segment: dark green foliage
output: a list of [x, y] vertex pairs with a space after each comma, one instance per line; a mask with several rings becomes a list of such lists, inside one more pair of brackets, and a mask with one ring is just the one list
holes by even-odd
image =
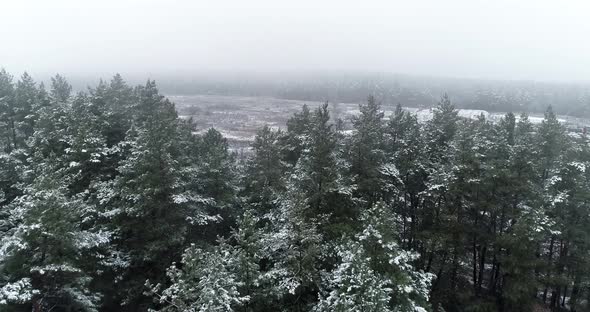
[[385, 160], [383, 145], [383, 133], [384, 135], [383, 123], [384, 113], [380, 110], [381, 106], [373, 96], [370, 96], [366, 105], [360, 105], [360, 115], [352, 120], [355, 131], [351, 138], [349, 154], [350, 168], [350, 174], [357, 188], [356, 192], [358, 196], [367, 200], [371, 204], [383, 197], [384, 189], [381, 170]]
[[63, 76], [57, 74], [56, 76], [51, 78], [51, 82], [50, 97], [54, 103], [66, 103], [71, 95], [72, 87]]
[[12, 311], [376, 311], [529, 311], [543, 303], [553, 310], [587, 311], [590, 281], [590, 150], [587, 136], [566, 130], [549, 107], [541, 125], [533, 125], [526, 115], [507, 114], [501, 121], [461, 118], [446, 94], [432, 111], [432, 119], [422, 122], [398, 105], [392, 115], [385, 116], [378, 101], [372, 96], [352, 121], [353, 130], [345, 131], [346, 123], [331, 117], [328, 103], [312, 109], [305, 106], [287, 122], [286, 131], [263, 127], [257, 134], [247, 161], [238, 162], [227, 140], [215, 128], [197, 135], [192, 121], [179, 119], [173, 103], [160, 94], [153, 80], [133, 88], [126, 85], [120, 75], [76, 95], [62, 75], [52, 78], [49, 92], [25, 73], [17, 82], [3, 69], [0, 80], [0, 310]]

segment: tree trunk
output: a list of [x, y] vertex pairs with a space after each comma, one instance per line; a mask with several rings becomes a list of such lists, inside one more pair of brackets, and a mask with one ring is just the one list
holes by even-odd
[[550, 305], [552, 311], [556, 311], [558, 310], [560, 294], [560, 286], [558, 286], [552, 291], [552, 295]]
[[478, 284], [478, 293], [481, 293], [482, 288], [483, 276], [485, 269], [485, 262], [487, 249], [487, 245], [484, 245], [481, 252], [480, 257], [479, 273]]
[[452, 265], [451, 274], [451, 290], [453, 290], [454, 291], [456, 287], [456, 283], [458, 267], [458, 250], [456, 246], [455, 247], [453, 251]]
[[579, 294], [579, 274], [575, 274], [574, 272], [575, 275], [572, 289], [571, 293], [570, 302], [569, 300], [571, 311], [574, 312], [577, 305], [578, 298]]
[[492, 295], [493, 294], [495, 293], [497, 280], [498, 274], [500, 267], [498, 261], [497, 263], [497, 258], [495, 252], [493, 258], [492, 263], [492, 271], [490, 272], [489, 283], [489, 291]]
[[[551, 268], [550, 270], [551, 265], [553, 252], [554, 244], [554, 237], [552, 236], [551, 238], [549, 250], [548, 259], [548, 264], [549, 268], [547, 272], [547, 277], [549, 278], [551, 275]], [[543, 302], [546, 303], [547, 296], [548, 290], [549, 285], [546, 284], [545, 287], [543, 294]]]
[[11, 125], [12, 137], [14, 148], [15, 149], [17, 149], [18, 148], [17, 143], [17, 139], [15, 125], [14, 120], [12, 117], [10, 120]]
[[472, 249], [473, 257], [472, 261], [473, 261], [472, 273], [472, 277], [473, 281], [474, 292], [477, 296], [477, 287], [478, 283], [477, 274], [477, 251], [476, 240], [475, 236], [474, 236], [472, 244]]

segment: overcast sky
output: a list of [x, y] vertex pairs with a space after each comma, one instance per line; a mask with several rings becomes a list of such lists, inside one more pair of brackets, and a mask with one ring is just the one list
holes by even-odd
[[14, 73], [26, 70], [35, 74], [53, 73], [102, 75], [118, 72], [150, 75], [156, 73], [181, 71], [185, 73], [226, 72], [335, 71], [373, 71], [450, 77], [560, 81], [590, 81], [590, 1], [498, 0], [493, 1], [469, 0], [344, 1], [298, 0], [291, 1], [265, 0], [232, 1], [226, 0], [92, 0], [1, 0], [0, 5], [0, 66]]

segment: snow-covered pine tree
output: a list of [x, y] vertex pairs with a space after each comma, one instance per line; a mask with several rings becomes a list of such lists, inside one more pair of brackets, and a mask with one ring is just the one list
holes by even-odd
[[17, 136], [17, 143], [20, 148], [24, 147], [26, 143], [25, 141], [34, 133], [34, 127], [37, 116], [33, 110], [37, 97], [37, 89], [35, 83], [30, 75], [25, 72], [17, 83], [15, 90], [15, 125]]
[[[391, 200], [396, 212], [400, 215], [399, 233], [402, 237], [403, 245], [410, 248], [416, 248], [419, 221], [418, 215], [421, 199], [421, 192], [425, 191], [426, 175], [426, 157], [424, 141], [423, 128], [418, 122], [416, 115], [404, 111], [399, 103], [385, 128], [385, 147], [387, 160], [382, 169], [388, 168], [388, 185], [393, 195], [398, 194], [398, 196], [392, 196]], [[396, 187], [399, 192], [394, 192]]]
[[295, 114], [287, 120], [287, 130], [281, 138], [282, 154], [282, 159], [287, 164], [294, 166], [297, 162], [303, 150], [303, 138], [308, 130], [311, 122], [311, 112], [307, 105], [303, 105], [301, 112]]
[[68, 82], [65, 77], [62, 76], [58, 74], [51, 78], [51, 82], [50, 97], [53, 103], [67, 103], [71, 95], [72, 90], [72, 86]]
[[225, 236], [229, 233], [230, 229], [235, 223], [239, 213], [236, 208], [237, 200], [237, 180], [235, 156], [229, 150], [228, 142], [219, 131], [211, 128], [199, 138], [196, 155], [189, 160], [193, 163], [189, 169], [194, 170], [191, 187], [194, 191], [204, 198], [208, 198], [207, 213], [211, 215], [217, 215], [221, 218], [220, 222], [210, 225], [209, 229], [205, 231], [212, 234], [209, 239], [213, 241], [219, 236]]
[[253, 153], [246, 163], [245, 174], [243, 180], [243, 190], [242, 194], [246, 197], [247, 204], [251, 206], [256, 216], [262, 217], [275, 207], [275, 201], [278, 193], [284, 191], [284, 182], [283, 175], [286, 169], [284, 164], [281, 159], [281, 148], [279, 141], [283, 134], [279, 131], [272, 131], [269, 126], [265, 126], [259, 130], [252, 145]]
[[215, 246], [210, 246], [205, 249], [192, 245], [184, 251], [181, 263], [172, 265], [167, 271], [169, 283], [153, 285], [148, 282], [149, 293], [161, 307], [160, 311], [257, 311], [268, 308], [269, 303], [268, 299], [273, 296], [265, 292], [260, 286], [260, 269], [259, 264], [262, 254], [260, 241], [262, 232], [257, 226], [257, 219], [247, 210], [228, 240], [220, 239]]
[[327, 102], [313, 111], [308, 131], [303, 137], [303, 150], [290, 178], [290, 182], [294, 188], [298, 190], [305, 199], [306, 203], [304, 214], [306, 218], [319, 221], [320, 231], [327, 236], [326, 239], [339, 238], [344, 233], [351, 232], [359, 215], [358, 209], [353, 202], [350, 183], [342, 173], [347, 169], [337, 159], [342, 156], [337, 146], [340, 142], [331, 122]]
[[10, 219], [16, 225], [1, 239], [0, 254], [0, 268], [7, 273], [8, 284], [2, 288], [8, 291], [18, 289], [19, 294], [16, 299], [4, 296], [4, 304], [22, 304], [36, 311], [44, 311], [54, 307], [65, 309], [81, 309], [85, 311], [97, 311], [101, 295], [90, 290], [89, 284], [92, 280], [89, 274], [84, 268], [84, 261], [93, 249], [109, 243], [109, 233], [87, 231], [82, 226], [83, 215], [88, 209], [80, 198], [67, 196], [67, 188], [49, 168], [41, 173], [33, 183], [25, 188], [24, 194], [11, 203]]
[[165, 279], [165, 270], [176, 257], [184, 244], [190, 227], [205, 224], [217, 218], [208, 214], [206, 208], [210, 200], [200, 195], [193, 187], [196, 172], [192, 170], [185, 144], [193, 144], [183, 140], [186, 125], [178, 120], [173, 104], [159, 94], [154, 82], [148, 81], [145, 87], [138, 88], [138, 101], [132, 108], [135, 126], [128, 130], [124, 141], [119, 144], [124, 156], [117, 169], [118, 175], [112, 182], [101, 186], [99, 196], [104, 210], [102, 214], [108, 217], [110, 227], [116, 234], [114, 242], [120, 254], [129, 259], [128, 267], [117, 277], [119, 288], [118, 300], [133, 310], [147, 305], [150, 300], [143, 295], [145, 279], [149, 279], [156, 283], [161, 282]]
[[238, 272], [239, 264], [237, 252], [235, 248], [222, 241], [219, 245], [208, 250], [204, 250], [194, 245], [185, 250], [179, 268], [175, 264], [167, 270], [167, 275], [171, 282], [169, 287], [162, 289], [161, 285], [147, 285], [152, 289], [147, 293], [154, 296], [163, 307], [157, 311], [199, 312], [212, 311], [227, 312], [238, 311], [241, 306], [250, 299], [240, 294], [239, 289], [242, 285], [239, 279]]
[[362, 218], [363, 230], [351, 238], [344, 237], [336, 249], [339, 262], [336, 268], [324, 275], [324, 286], [320, 301], [315, 307], [313, 311], [372, 311], [376, 312], [387, 311], [425, 311], [428, 306], [429, 288], [434, 274], [416, 270], [411, 263], [419, 256], [412, 252], [402, 249], [398, 243], [398, 233], [394, 230], [395, 216], [389, 208], [382, 203], [378, 203], [364, 211]]
[[297, 311], [308, 310], [317, 299], [317, 293], [319, 289], [321, 268], [320, 267], [324, 254], [326, 243], [319, 232], [317, 219], [305, 216], [308, 208], [305, 196], [292, 184], [288, 183], [287, 191], [279, 201], [279, 206], [268, 214], [269, 223], [261, 237], [262, 248], [262, 255], [266, 264], [262, 271], [260, 282], [268, 293], [269, 304], [273, 304], [278, 309], [285, 311]]
[[0, 128], [3, 145], [1, 146], [6, 153], [18, 148], [16, 123], [15, 120], [15, 100], [13, 76], [8, 73], [4, 69], [0, 69]]
[[436, 167], [436, 163], [441, 161], [446, 156], [448, 156], [447, 149], [453, 138], [457, 130], [458, 112], [447, 94], [444, 94], [441, 98], [436, 107], [432, 109], [433, 116], [431, 120], [428, 121], [425, 128], [426, 144], [431, 164], [431, 166]]
[[384, 127], [383, 120], [384, 114], [381, 110], [381, 105], [374, 96], [369, 96], [367, 100], [367, 105], [359, 105], [360, 115], [354, 117], [352, 121], [355, 130], [350, 140], [348, 149], [350, 166], [350, 175], [357, 189], [355, 196], [359, 197], [367, 202], [369, 206], [378, 200], [383, 198], [385, 191], [383, 187], [385, 182], [383, 181], [382, 170], [385, 160], [384, 145]]

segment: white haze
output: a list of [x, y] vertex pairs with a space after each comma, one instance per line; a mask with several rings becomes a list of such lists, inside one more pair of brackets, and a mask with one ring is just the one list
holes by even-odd
[[26, 71], [40, 75], [58, 72], [68, 75], [106, 75], [118, 72], [136, 75], [246, 72], [251, 73], [271, 73], [307, 71], [374, 71], [421, 75], [513, 80], [518, 79], [553, 81], [590, 81], [590, 1], [501, 0], [497, 1], [470, 0], [438, 1], [411, 0], [401, 1], [270, 1], [245, 1], [213, 0], [203, 1], [61, 0], [43, 1], [0, 1], [0, 66], [14, 73]]

